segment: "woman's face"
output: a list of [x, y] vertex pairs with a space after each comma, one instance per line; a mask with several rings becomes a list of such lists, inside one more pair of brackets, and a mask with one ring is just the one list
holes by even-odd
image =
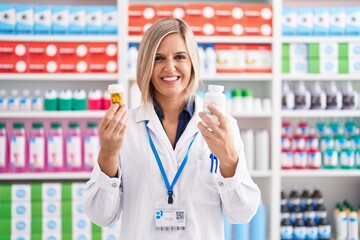
[[163, 39], [158, 48], [156, 53], [153, 71], [151, 81], [155, 89], [155, 93], [157, 100], [161, 99], [163, 97], [173, 97], [177, 98], [182, 97], [186, 98], [186, 94], [185, 90], [190, 80], [192, 64], [187, 49], [185, 42], [179, 33], [170, 34]]

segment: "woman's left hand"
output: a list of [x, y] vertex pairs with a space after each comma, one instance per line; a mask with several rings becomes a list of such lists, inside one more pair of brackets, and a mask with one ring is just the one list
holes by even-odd
[[219, 126], [215, 123], [207, 116], [202, 112], [199, 113], [199, 115], [202, 120], [208, 127], [207, 127], [201, 122], [198, 123], [198, 127], [208, 146], [212, 153], [219, 159], [220, 163], [220, 170], [223, 177], [230, 177], [234, 176], [238, 160], [237, 153], [234, 146], [233, 140], [228, 122], [224, 114], [223, 114], [213, 106], [209, 104], [208, 109], [218, 118]]

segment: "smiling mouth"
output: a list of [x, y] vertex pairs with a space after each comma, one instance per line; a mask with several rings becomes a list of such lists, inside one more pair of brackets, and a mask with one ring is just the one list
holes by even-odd
[[169, 82], [176, 81], [181, 78], [178, 76], [174, 76], [172, 77], [161, 77], [161, 80]]

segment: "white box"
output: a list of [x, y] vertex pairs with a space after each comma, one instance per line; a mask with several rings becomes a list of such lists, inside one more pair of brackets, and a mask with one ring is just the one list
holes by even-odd
[[313, 31], [314, 35], [322, 35], [320, 36], [328, 35], [330, 26], [329, 14], [329, 10], [326, 8], [313, 8]]
[[109, 226], [108, 227], [104, 227], [102, 228], [102, 232], [110, 233], [114, 233], [118, 234], [120, 231], [121, 224], [121, 220], [119, 220]]
[[86, 8], [83, 6], [71, 6], [69, 7], [70, 17], [70, 21], [69, 34], [72, 35], [82, 35], [86, 33]]
[[61, 184], [59, 183], [43, 183], [42, 186], [42, 199], [45, 200], [61, 200]]
[[302, 74], [304, 73], [308, 73], [308, 60], [305, 58], [292, 58], [290, 61], [290, 73], [292, 74], [296, 74], [300, 73]]
[[31, 198], [31, 188], [29, 184], [13, 184], [11, 189], [12, 193], [12, 197], [11, 198], [12, 202], [19, 201], [26, 202], [30, 202]]
[[42, 203], [42, 216], [47, 217], [61, 217], [61, 202], [59, 201], [55, 201], [51, 200], [49, 201], [43, 200]]
[[339, 62], [338, 58], [332, 58], [326, 57], [328, 58], [320, 58], [320, 73], [329, 74], [335, 74], [339, 73]]
[[117, 26], [118, 20], [117, 7], [115, 6], [104, 6], [103, 9], [103, 28], [102, 30], [103, 34], [114, 35], [118, 34], [117, 33]]
[[346, 29], [345, 31], [347, 36], [356, 36], [360, 35], [360, 7], [357, 7], [353, 6], [351, 7], [347, 7], [346, 10]]
[[85, 214], [83, 208], [82, 201], [80, 200], [73, 200], [72, 203], [72, 215], [77, 216], [85, 216]]
[[356, 73], [360, 73], [360, 58], [349, 58], [349, 73], [351, 74]]
[[284, 36], [288, 36], [295, 35], [297, 30], [297, 22], [298, 22], [297, 18], [297, 14], [296, 9], [292, 8], [290, 8], [284, 7], [282, 13], [282, 33]]
[[24, 234], [11, 234], [11, 240], [31, 240], [31, 233], [26, 233]]
[[102, 239], [107, 240], [118, 240], [122, 239], [120, 238], [120, 234], [118, 233], [112, 233], [106, 232], [102, 232]]
[[313, 34], [313, 13], [311, 9], [309, 8], [298, 8], [297, 11], [297, 34], [303, 36], [308, 36]]
[[319, 45], [319, 54], [320, 58], [327, 57], [338, 57], [338, 43], [320, 42]]
[[289, 51], [291, 60], [293, 58], [304, 58], [308, 57], [308, 49], [307, 44], [299, 43], [291, 43], [289, 46], [290, 50]]
[[12, 4], [8, 4], [0, 3], [0, 33], [5, 34], [15, 34], [16, 26], [16, 13], [15, 6]]
[[60, 232], [62, 231], [61, 222], [61, 218], [59, 217], [43, 217], [42, 220], [42, 231], [45, 232]]
[[[91, 233], [77, 232], [73, 232], [72, 235], [72, 239], [77, 240], [92, 240], [92, 238]], [[106, 240], [118, 240], [116, 239], [103, 239]]]
[[52, 30], [53, 34], [61, 35], [68, 34], [69, 28], [69, 19], [70, 15], [68, 6], [52, 6]]
[[35, 15], [35, 34], [42, 34], [46, 35], [51, 34], [52, 19], [52, 15], [51, 6], [45, 5], [35, 5], [35, 11], [34, 9]]
[[33, 5], [19, 4], [20, 5], [16, 5], [16, 30], [17, 34], [34, 34], [34, 10]]
[[82, 198], [85, 185], [85, 183], [72, 183], [72, 199], [75, 200], [81, 200]]
[[103, 25], [103, 14], [102, 7], [100, 6], [87, 6], [86, 11], [86, 33], [90, 35], [96, 35], [101, 34]]
[[42, 240], [62, 240], [62, 237], [61, 232], [53, 233], [55, 232], [43, 232], [42, 235]]
[[31, 215], [31, 211], [30, 202], [12, 202], [11, 205], [11, 217], [14, 218], [30, 217]]
[[354, 58], [360, 57], [360, 42], [349, 42], [348, 45], [348, 54], [349, 58], [353, 58], [356, 57]]
[[72, 219], [72, 231], [75, 232], [87, 233], [91, 233], [92, 229], [92, 225], [90, 220], [87, 216], [83, 215], [85, 216], [73, 216]]
[[11, 221], [11, 233], [14, 234], [26, 234], [31, 232], [30, 217], [24, 218], [26, 217], [23, 217], [19, 218], [12, 218]]
[[341, 7], [335, 7], [329, 9], [330, 16], [329, 17], [329, 34], [332, 35], [339, 36], [344, 35], [346, 27], [346, 16], [345, 9]]

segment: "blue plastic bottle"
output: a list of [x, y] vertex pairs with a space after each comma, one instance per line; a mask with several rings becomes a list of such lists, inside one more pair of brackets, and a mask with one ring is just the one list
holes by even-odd
[[226, 217], [227, 216], [223, 216], [224, 222], [224, 230], [225, 240], [232, 240], [232, 226], [228, 221]]
[[236, 224], [234, 225], [233, 226], [233, 231], [234, 233], [233, 238], [234, 236], [233, 240], [249, 240], [249, 224]]
[[266, 209], [265, 205], [261, 202], [259, 206], [256, 214], [253, 218], [250, 223], [250, 234], [251, 232], [250, 239], [253, 240], [265, 240], [266, 238]]

